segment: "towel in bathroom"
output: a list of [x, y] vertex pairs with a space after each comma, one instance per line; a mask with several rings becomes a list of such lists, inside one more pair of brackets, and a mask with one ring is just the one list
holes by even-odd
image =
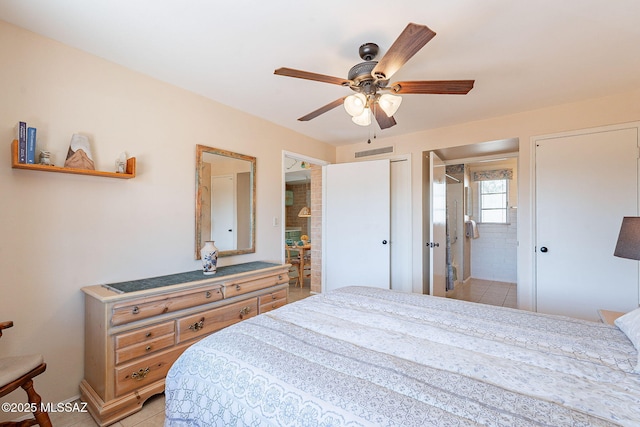
[[478, 228], [476, 222], [473, 220], [469, 220], [465, 222], [465, 233], [466, 237], [477, 239], [479, 236]]

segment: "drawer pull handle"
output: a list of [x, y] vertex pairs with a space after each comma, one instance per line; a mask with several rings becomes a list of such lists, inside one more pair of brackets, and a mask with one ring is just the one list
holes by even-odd
[[240, 291], [241, 287], [240, 285], [236, 285], [236, 291]]
[[147, 332], [145, 336], [147, 338], [151, 337], [152, 335], [152, 333], [151, 332]]
[[146, 368], [142, 368], [137, 371], [138, 372], [134, 372], [131, 374], [131, 378], [139, 381], [144, 379], [150, 371], [150, 368], [148, 367]]
[[273, 306], [272, 307], [273, 309], [277, 308], [277, 304], [275, 303], [271, 305]]
[[278, 297], [274, 294], [271, 295], [273, 300], [274, 300]]
[[282, 276], [281, 273], [278, 277], [278, 280], [282, 280]]
[[137, 314], [141, 311], [140, 310], [138, 306], [134, 306], [132, 310], [132, 314]]
[[204, 316], [201, 320], [190, 325], [189, 325], [188, 329], [189, 329], [195, 332], [200, 330], [203, 329], [204, 325]]
[[146, 351], [150, 351], [152, 347], [151, 346], [147, 346], [145, 349]]
[[245, 316], [249, 314], [251, 310], [251, 307], [248, 306], [243, 308], [240, 311], [240, 318], [243, 319], [244, 317]]
[[211, 297], [211, 293], [210, 291], [206, 291], [205, 296], [207, 299]]

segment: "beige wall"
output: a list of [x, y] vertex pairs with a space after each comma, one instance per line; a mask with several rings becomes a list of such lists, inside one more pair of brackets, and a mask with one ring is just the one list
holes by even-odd
[[[532, 309], [533, 302], [532, 262], [533, 258], [532, 197], [532, 149], [531, 138], [535, 136], [620, 123], [634, 122], [640, 120], [640, 88], [636, 88], [620, 94], [500, 117], [417, 133], [396, 138], [387, 138], [379, 136], [372, 144], [361, 143], [337, 148], [337, 162], [354, 161], [354, 152], [369, 149], [391, 145], [396, 146], [394, 155], [414, 153], [412, 171], [413, 236], [422, 236], [422, 153], [429, 150], [511, 138], [519, 138], [520, 144], [519, 160], [518, 231], [519, 250], [518, 257], [518, 303], [521, 308]], [[413, 288], [416, 293], [422, 290], [422, 242], [417, 238], [413, 243]], [[605, 146], [602, 153], [606, 153]]]
[[[195, 144], [204, 144], [257, 157], [257, 253], [220, 259], [221, 265], [258, 260], [282, 260], [282, 226], [273, 227], [273, 216], [282, 222], [282, 151], [286, 150], [334, 162], [335, 148], [227, 107], [0, 21], [0, 147], [0, 231], [0, 320], [13, 320], [16, 325], [1, 338], [0, 356], [17, 353], [43, 352], [49, 370], [36, 381], [45, 402], [55, 403], [79, 394], [78, 386], [83, 374], [83, 286], [134, 279], [198, 269], [202, 265], [194, 259], [195, 163]], [[97, 169], [113, 171], [115, 160], [122, 150], [137, 158], [137, 178], [127, 180], [11, 169], [10, 148], [14, 125], [21, 119], [38, 128], [38, 145], [52, 151], [55, 164], [62, 165], [72, 133], [79, 132], [89, 135]]]

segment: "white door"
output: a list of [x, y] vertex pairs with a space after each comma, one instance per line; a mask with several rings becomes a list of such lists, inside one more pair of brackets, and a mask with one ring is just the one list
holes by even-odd
[[429, 181], [428, 185], [429, 191], [429, 218], [428, 222], [429, 238], [427, 243], [428, 261], [428, 273], [427, 278], [429, 286], [429, 294], [435, 296], [446, 296], [446, 187], [445, 166], [441, 159], [431, 151], [428, 155]]
[[390, 272], [390, 160], [376, 160], [363, 162], [336, 164], [324, 166], [324, 216], [325, 228], [323, 236], [323, 292], [346, 286], [355, 285], [389, 288]]
[[638, 262], [613, 256], [623, 216], [638, 216], [638, 137], [636, 128], [627, 128], [538, 139], [535, 146], [536, 204], [536, 294], [537, 312], [559, 314], [591, 320], [598, 320], [597, 309], [628, 311], [638, 307]]
[[236, 220], [235, 222], [236, 214], [235, 181], [232, 175], [214, 176], [211, 179], [211, 225], [212, 223], [211, 237], [219, 251], [230, 250], [236, 249]]
[[391, 281], [391, 289], [409, 293], [413, 292], [411, 250], [412, 237], [411, 232], [412, 213], [411, 204], [411, 178], [410, 157], [391, 160], [391, 216], [390, 249], [391, 263], [390, 267]]

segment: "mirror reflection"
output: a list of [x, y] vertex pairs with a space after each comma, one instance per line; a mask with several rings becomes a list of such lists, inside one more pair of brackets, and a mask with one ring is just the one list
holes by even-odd
[[196, 219], [195, 258], [200, 260], [200, 251], [205, 241], [212, 240], [219, 251], [219, 256], [225, 256], [255, 252], [255, 171], [256, 161], [254, 157], [197, 144], [196, 157]]

